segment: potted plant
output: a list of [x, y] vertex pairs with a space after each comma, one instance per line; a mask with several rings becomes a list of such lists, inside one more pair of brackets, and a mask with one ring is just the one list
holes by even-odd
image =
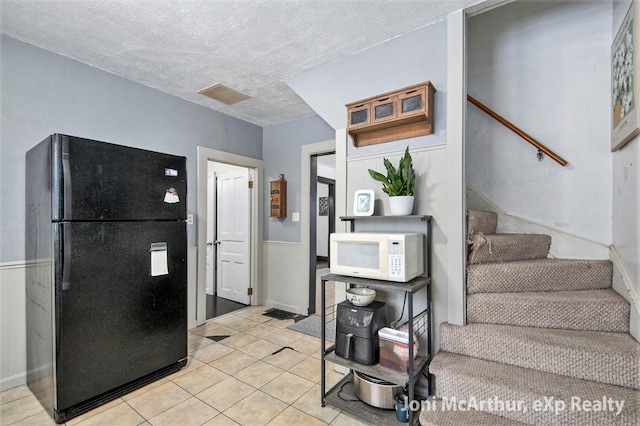
[[406, 215], [410, 215], [412, 212], [414, 201], [415, 172], [412, 163], [412, 158], [409, 152], [408, 146], [396, 169], [387, 158], [384, 158], [384, 164], [387, 172], [386, 176], [381, 173], [368, 168], [369, 173], [373, 179], [384, 184], [382, 189], [389, 197], [389, 202], [391, 214], [395, 216]]

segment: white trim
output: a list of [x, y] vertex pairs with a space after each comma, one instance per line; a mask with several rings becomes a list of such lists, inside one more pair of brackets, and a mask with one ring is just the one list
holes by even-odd
[[469, 17], [477, 15], [505, 5], [513, 2], [516, 0], [485, 0], [473, 5], [468, 7], [464, 10], [467, 18]]
[[266, 246], [273, 246], [288, 247], [292, 247], [297, 248], [301, 246], [301, 243], [293, 242], [279, 241], [267, 240], [263, 240], [263, 245]]
[[197, 150], [197, 256], [197, 264], [196, 321], [198, 325], [206, 323], [206, 260], [207, 196], [208, 162], [211, 161], [229, 164], [255, 170], [252, 198], [252, 216], [251, 255], [252, 262], [251, 269], [251, 286], [254, 290], [254, 294], [251, 299], [251, 305], [258, 305], [262, 303], [262, 280], [263, 196], [263, 172], [264, 168], [262, 160], [252, 158], [204, 147], [198, 145]]
[[625, 297], [636, 310], [640, 314], [640, 299], [637, 294], [635, 290], [630, 276], [626, 268], [615, 247], [613, 245], [608, 248], [610, 248], [610, 259], [620, 274], [626, 291], [626, 295], [620, 291], [622, 289], [615, 289], [624, 297]]
[[610, 246], [610, 259], [613, 264], [613, 269], [612, 286], [615, 291], [627, 300], [630, 304], [629, 332], [636, 340], [640, 342], [640, 299], [635, 289], [630, 275], [618, 253], [615, 246]]
[[347, 228], [346, 222], [342, 222], [338, 217], [347, 215], [347, 185], [348, 181], [347, 170], [347, 164], [348, 160], [347, 153], [347, 148], [349, 141], [346, 129], [338, 129], [335, 138], [336, 143], [335, 150], [336, 154], [335, 163], [336, 168], [335, 173], [335, 221], [334, 225], [335, 232], [344, 232]]
[[[264, 305], [269, 307], [272, 308], [283, 310], [289, 312], [296, 313], [300, 312], [299, 306], [283, 304], [272, 300], [266, 299]], [[300, 314], [303, 315], [305, 314]]]
[[23, 385], [27, 385], [27, 374], [25, 371], [24, 373], [20, 373], [12, 376], [0, 379], [0, 392], [14, 388]]
[[448, 216], [442, 225], [446, 229], [445, 234], [447, 238], [447, 255], [445, 269], [447, 273], [447, 293], [448, 303], [447, 310], [448, 322], [455, 325], [466, 325], [466, 207], [465, 148], [466, 96], [466, 15], [462, 9], [447, 16], [447, 131], [446, 170], [447, 206]]
[[[31, 260], [33, 261], [20, 261], [8, 262], [0, 263], [0, 270], [17, 269], [22, 268], [33, 267], [37, 265], [41, 261], [35, 261]], [[50, 262], [50, 258], [45, 261]]]
[[[403, 156], [405, 151], [403, 147], [403, 149], [392, 151], [386, 151], [383, 153], [378, 152], [361, 155], [350, 156], [346, 159], [347, 163], [362, 161], [376, 160], [384, 156], [384, 157]], [[414, 147], [410, 147], [411, 155], [424, 152], [447, 149], [447, 143], [443, 143], [441, 144], [437, 144], [422, 146]]]

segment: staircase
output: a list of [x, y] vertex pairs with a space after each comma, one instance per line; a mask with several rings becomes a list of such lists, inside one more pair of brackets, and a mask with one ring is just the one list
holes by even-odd
[[442, 323], [440, 330], [441, 347], [429, 366], [430, 373], [435, 376], [436, 395], [423, 404], [420, 420], [421, 425], [500, 425], [504, 424], [613, 425], [640, 425], [640, 345], [629, 333], [629, 303], [611, 288], [612, 264], [607, 260], [576, 260], [547, 258], [552, 238], [546, 235], [524, 234], [496, 234], [497, 214], [490, 212], [469, 211], [468, 222], [471, 246], [467, 271], [467, 326], [458, 326]]

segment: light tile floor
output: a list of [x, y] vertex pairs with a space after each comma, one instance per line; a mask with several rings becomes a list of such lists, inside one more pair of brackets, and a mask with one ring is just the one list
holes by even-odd
[[[291, 426], [296, 425], [335, 425], [339, 426], [366, 425], [348, 414], [332, 407], [320, 407], [320, 340], [285, 328], [294, 320], [275, 320], [261, 314], [268, 308], [259, 306], [245, 308], [216, 318], [189, 332], [189, 358], [187, 366], [175, 373], [68, 421], [65, 425], [98, 425], [119, 426], [136, 425], [173, 426], [204, 425], [208, 426], [249, 425]], [[0, 426], [17, 425], [51, 425], [55, 424], [25, 385], [0, 393]], [[327, 364], [327, 382], [330, 387], [343, 377]], [[217, 343], [205, 336], [230, 335]]]

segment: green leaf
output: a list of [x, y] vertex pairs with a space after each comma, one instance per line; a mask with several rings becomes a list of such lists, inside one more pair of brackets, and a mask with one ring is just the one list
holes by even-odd
[[371, 169], [368, 169], [369, 173], [373, 179], [380, 182], [387, 183], [388, 181], [387, 177], [380, 173]]
[[416, 177], [412, 162], [412, 158], [409, 152], [409, 147], [406, 147], [403, 157], [401, 158], [397, 170], [386, 157], [384, 160], [384, 164], [387, 174], [387, 176], [371, 169], [368, 169], [370, 175], [375, 180], [383, 183], [383, 191], [391, 196], [414, 195], [415, 181]]

